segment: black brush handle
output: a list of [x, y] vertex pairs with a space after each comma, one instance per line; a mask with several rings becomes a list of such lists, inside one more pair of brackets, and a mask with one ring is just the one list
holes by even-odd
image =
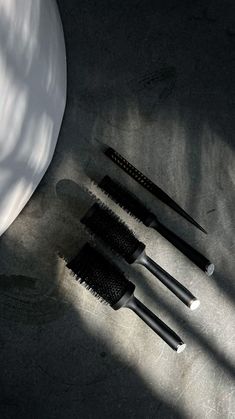
[[135, 312], [147, 325], [167, 343], [171, 348], [178, 352], [182, 352], [186, 345], [185, 345], [180, 337], [161, 320], [133, 295], [124, 306]]
[[157, 231], [177, 248], [194, 263], [204, 272], [209, 276], [212, 275], [215, 266], [204, 256], [169, 229], [162, 224], [161, 224], [156, 215], [151, 212], [143, 203], [143, 202], [120, 184], [112, 179], [108, 176], [105, 176], [99, 184], [100, 188], [111, 197], [117, 203], [129, 213], [144, 223], [146, 227], [151, 227]]
[[208, 259], [195, 249], [169, 229], [158, 221], [157, 218], [148, 225], [157, 231], [177, 248], [186, 256], [193, 262], [204, 272], [209, 276], [213, 274], [214, 266]]
[[200, 303], [191, 292], [167, 272], [162, 268], [143, 252], [136, 260], [136, 262], [144, 266], [156, 277], [172, 292], [186, 305], [192, 310], [196, 308]]

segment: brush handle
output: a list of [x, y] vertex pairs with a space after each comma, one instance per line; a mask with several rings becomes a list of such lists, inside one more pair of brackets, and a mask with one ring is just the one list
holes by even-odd
[[147, 325], [167, 343], [171, 348], [180, 353], [185, 347], [184, 343], [183, 343], [181, 338], [161, 320], [133, 295], [127, 302], [124, 306], [135, 312]]
[[192, 293], [167, 272], [157, 264], [149, 257], [143, 252], [136, 260], [136, 262], [144, 266], [156, 277], [172, 292], [186, 305], [192, 309], [194, 301], [199, 301], [191, 294]]
[[174, 233], [169, 229], [162, 224], [156, 219], [148, 225], [157, 231], [178, 249], [193, 262], [204, 272], [209, 276], [213, 273], [214, 269], [214, 265], [204, 256], [196, 250], [181, 238]]

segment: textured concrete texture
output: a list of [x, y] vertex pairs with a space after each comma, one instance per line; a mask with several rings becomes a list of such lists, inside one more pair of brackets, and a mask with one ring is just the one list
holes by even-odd
[[[66, 112], [54, 159], [46, 175], [27, 206], [0, 240], [0, 352], [1, 374], [0, 418], [174, 418], [207, 419], [235, 418], [234, 347], [235, 340], [234, 303], [235, 289], [234, 278], [235, 128], [235, 82], [234, 78], [235, 48], [235, 24], [234, 1], [108, 1], [60, 0], [59, 4], [66, 37], [68, 61], [68, 99]], [[140, 266], [128, 266], [115, 257], [116, 261], [136, 285], [136, 295], [183, 338], [188, 347], [182, 354], [176, 354], [132, 313], [124, 309], [116, 312], [100, 303], [67, 272], [63, 258], [71, 259], [90, 235], [79, 224], [79, 219], [93, 199], [79, 188], [82, 184], [94, 192], [117, 212], [146, 244], [149, 255], [191, 290], [201, 301], [201, 307], [192, 313]], [[179, 252], [158, 234], [139, 224], [100, 193], [95, 185], [106, 173], [121, 180], [143, 199], [162, 221], [204, 253], [216, 264], [215, 274], [209, 279]], [[100, 151], [103, 143], [113, 146], [166, 191], [210, 233], [206, 236], [151, 196], [104, 157]]]

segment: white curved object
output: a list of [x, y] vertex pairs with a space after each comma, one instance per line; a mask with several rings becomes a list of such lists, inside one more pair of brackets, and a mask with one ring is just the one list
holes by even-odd
[[29, 199], [42, 178], [53, 156], [64, 112], [66, 100], [66, 58], [63, 31], [57, 6], [56, 0], [0, 0], [0, 113], [1, 117], [0, 130], [0, 236], [5, 231], [18, 215]]

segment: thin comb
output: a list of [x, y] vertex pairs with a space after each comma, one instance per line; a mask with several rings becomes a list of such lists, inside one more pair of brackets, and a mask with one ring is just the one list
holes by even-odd
[[207, 234], [206, 230], [199, 225], [196, 221], [171, 198], [160, 188], [155, 184], [141, 172], [137, 169], [122, 156], [112, 148], [108, 146], [103, 153], [108, 157], [117, 165], [131, 177], [135, 180], [153, 195], [171, 208], [199, 229], [206, 234]]

